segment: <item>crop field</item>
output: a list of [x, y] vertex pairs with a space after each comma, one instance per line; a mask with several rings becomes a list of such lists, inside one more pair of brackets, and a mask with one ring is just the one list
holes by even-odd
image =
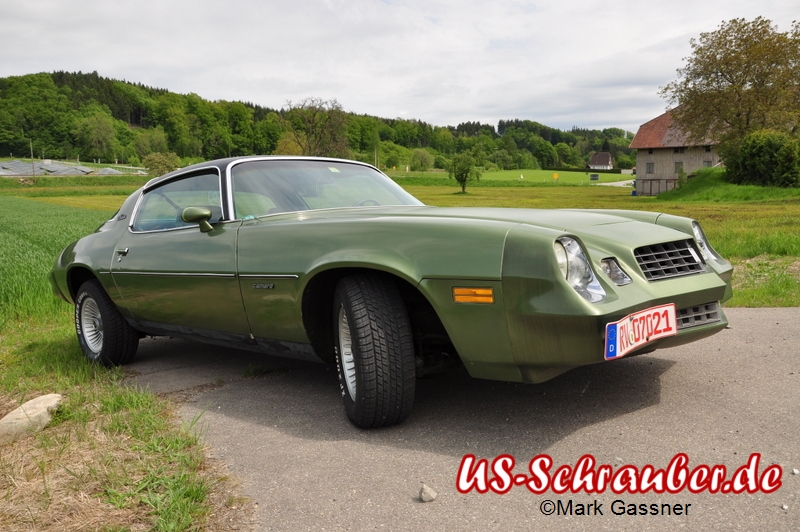
[[[66, 398], [49, 430], [5, 448], [0, 458], [0, 529], [63, 530], [83, 524], [94, 529], [122, 530], [134, 526], [157, 530], [185, 530], [225, 512], [225, 503], [212, 507], [213, 494], [222, 481], [209, 473], [199, 441], [190, 429], [176, 425], [168, 404], [146, 392], [119, 385], [125, 378], [123, 370], [108, 370], [85, 363], [75, 339], [70, 305], [53, 297], [46, 276], [57, 254], [67, 243], [95, 229], [147, 178], [128, 176], [97, 178], [38, 178], [34, 180], [0, 179], [0, 339], [0, 417], [26, 399], [42, 393], [60, 392]], [[712, 178], [693, 181], [683, 190], [657, 197], [631, 197], [629, 187], [593, 186], [579, 182], [534, 184], [535, 179], [481, 180], [481, 186], [468, 186], [466, 195], [446, 176], [395, 178], [407, 190], [429, 205], [531, 208], [603, 208], [660, 211], [699, 219], [716, 250], [735, 264], [734, 297], [726, 306], [800, 306], [800, 191], [730, 186]]]

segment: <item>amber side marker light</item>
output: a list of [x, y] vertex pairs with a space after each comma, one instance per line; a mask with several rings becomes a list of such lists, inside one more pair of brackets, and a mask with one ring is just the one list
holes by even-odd
[[489, 287], [487, 288], [465, 288], [453, 287], [453, 299], [455, 303], [474, 303], [493, 304], [494, 300], [493, 289]]

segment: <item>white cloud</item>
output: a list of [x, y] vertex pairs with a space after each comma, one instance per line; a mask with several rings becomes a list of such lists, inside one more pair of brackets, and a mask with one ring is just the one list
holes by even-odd
[[675, 78], [675, 71], [690, 52], [689, 39], [716, 28], [721, 21], [737, 17], [766, 16], [786, 30], [800, 9], [800, 2], [721, 0], [702, 2], [678, 0], [670, 4], [625, 0], [612, 3], [589, 0], [559, 2], [504, 0], [494, 2], [397, 0], [311, 0], [292, 3], [272, 0], [145, 0], [3, 1], [3, 57], [0, 61], [0, 76], [59, 70], [88, 71], [183, 93], [194, 92], [208, 99], [244, 100], [272, 108], [310, 95], [338, 99], [346, 110], [386, 117], [417, 118], [440, 126], [474, 120], [495, 124], [500, 119], [530, 119], [555, 127], [622, 127], [631, 131], [663, 111], [666, 103], [657, 96], [658, 88]]

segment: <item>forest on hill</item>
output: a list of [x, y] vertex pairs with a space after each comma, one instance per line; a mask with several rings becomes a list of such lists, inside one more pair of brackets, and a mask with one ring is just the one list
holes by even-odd
[[[302, 148], [291, 134], [291, 101], [283, 109], [271, 109], [249, 102], [227, 101], [209, 101], [193, 93], [184, 95], [157, 88], [102, 77], [96, 72], [88, 73], [52, 72], [0, 78], [0, 156], [33, 157], [139, 165], [151, 153], [175, 153], [185, 164], [222, 157], [258, 154], [300, 154]], [[616, 168], [632, 168], [635, 163], [635, 151], [628, 147], [634, 134], [618, 128], [600, 130], [578, 129], [564, 131], [529, 120], [516, 119], [502, 120], [496, 125], [468, 122], [452, 126], [434, 126], [420, 120], [393, 119], [346, 113], [333, 100], [331, 109], [343, 113], [342, 130], [346, 153], [335, 154], [378, 164], [382, 168], [410, 165], [415, 169], [444, 168], [455, 154], [470, 152], [487, 168], [512, 169], [550, 167], [585, 168], [592, 154], [601, 151], [611, 152]]]

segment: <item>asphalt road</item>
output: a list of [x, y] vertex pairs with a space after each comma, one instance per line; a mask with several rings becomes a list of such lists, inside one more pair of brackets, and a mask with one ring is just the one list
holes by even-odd
[[[245, 494], [256, 504], [257, 530], [657, 530], [800, 530], [800, 473], [800, 421], [800, 309], [727, 309], [732, 328], [695, 344], [575, 370], [538, 386], [471, 379], [464, 371], [418, 381], [414, 412], [402, 426], [365, 432], [351, 426], [344, 415], [334, 368], [171, 339], [143, 339], [137, 360], [131, 366], [138, 384], [159, 393], [173, 393], [184, 400], [180, 413], [186, 421], [197, 420], [214, 458], [222, 459], [241, 480]], [[543, 453], [553, 458], [552, 472], [562, 464], [574, 465], [583, 454], [592, 454], [599, 464], [666, 467], [677, 453], [687, 453], [690, 469], [700, 464], [725, 464], [729, 478], [755, 453], [761, 453], [760, 472], [773, 463], [782, 467], [781, 487], [772, 494], [692, 493], [686, 490], [676, 494], [552, 493], [537, 495], [518, 485], [502, 496], [492, 492], [459, 494], [455, 479], [464, 454], [491, 459], [506, 452], [516, 458], [518, 473], [525, 473], [529, 459]], [[627, 512], [629, 504], [682, 505], [682, 515], [614, 515], [621, 507]], [[422, 504], [417, 497], [423, 481], [439, 493], [435, 501]], [[567, 511], [572, 500], [572, 515], [545, 515], [549, 501]]]

